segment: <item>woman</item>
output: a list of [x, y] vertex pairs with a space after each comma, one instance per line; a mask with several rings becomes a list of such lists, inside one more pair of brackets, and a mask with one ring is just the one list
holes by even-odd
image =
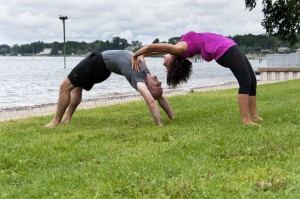
[[249, 124], [254, 125], [256, 121], [263, 120], [257, 112], [256, 103], [256, 91], [257, 81], [252, 67], [247, 58], [237, 46], [234, 41], [221, 35], [210, 33], [198, 33], [191, 31], [182, 36], [181, 40], [177, 43], [175, 45], [163, 43], [159, 44], [151, 44], [140, 49], [132, 55], [132, 65], [133, 69], [138, 70], [140, 69], [138, 57], [142, 55], [145, 56], [153, 54], [169, 53], [164, 56], [164, 61], [163, 65], [167, 68], [167, 84], [174, 87], [179, 83], [186, 82], [190, 76], [192, 69], [192, 64], [187, 58], [191, 57], [199, 53], [206, 62], [215, 59], [217, 63], [231, 70], [239, 83], [238, 102], [243, 124]]

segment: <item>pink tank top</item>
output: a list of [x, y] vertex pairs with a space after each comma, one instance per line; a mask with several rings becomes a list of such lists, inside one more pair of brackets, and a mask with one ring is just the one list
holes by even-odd
[[201, 57], [206, 61], [210, 61], [214, 59], [217, 60], [232, 46], [236, 45], [236, 43], [232, 40], [224, 36], [212, 33], [197, 33], [192, 31], [187, 33], [182, 37], [180, 41], [184, 41], [187, 43], [188, 49], [180, 56], [183, 57], [187, 57], [185, 58], [191, 57], [197, 54], [201, 54]]

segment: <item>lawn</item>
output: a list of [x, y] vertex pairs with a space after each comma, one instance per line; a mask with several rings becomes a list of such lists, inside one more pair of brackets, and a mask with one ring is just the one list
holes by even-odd
[[243, 126], [240, 121], [237, 103], [237, 88], [221, 91], [198, 92], [175, 96], [168, 98], [176, 116], [175, 120], [169, 121], [166, 115], [161, 111], [164, 121], [164, 127], [156, 127], [144, 101], [140, 101], [77, 111], [71, 122], [51, 129], [42, 127], [52, 119], [53, 115], [36, 117], [0, 122], [0, 198], [213, 198], [300, 198], [300, 79], [258, 86], [257, 104], [259, 112], [264, 119], [259, 126]]

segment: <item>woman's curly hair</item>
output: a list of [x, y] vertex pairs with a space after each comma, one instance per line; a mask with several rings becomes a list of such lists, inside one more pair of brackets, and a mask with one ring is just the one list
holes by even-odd
[[175, 88], [178, 84], [185, 82], [189, 79], [192, 72], [192, 63], [187, 58], [177, 57], [176, 57], [172, 63], [170, 65], [167, 72], [167, 84]]

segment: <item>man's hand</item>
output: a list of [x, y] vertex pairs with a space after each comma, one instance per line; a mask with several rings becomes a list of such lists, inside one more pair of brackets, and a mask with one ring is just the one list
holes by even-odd
[[138, 93], [139, 92], [141, 94], [145, 101], [155, 121], [158, 127], [159, 126], [163, 126], [163, 122], [161, 116], [159, 112], [159, 110], [154, 98], [152, 96], [147, 87], [145, 83], [139, 82], [137, 82]]

